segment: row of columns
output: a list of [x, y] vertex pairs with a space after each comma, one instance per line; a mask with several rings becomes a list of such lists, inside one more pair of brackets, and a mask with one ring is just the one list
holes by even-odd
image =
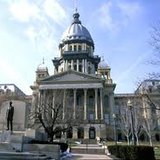
[[[89, 137], [90, 132], [89, 134], [91, 128], [94, 128], [95, 130], [95, 138], [98, 137], [106, 137], [106, 134], [105, 125], [103, 125], [100, 127], [101, 124], [97, 124], [99, 125], [91, 126], [86, 126], [82, 128], [83, 130], [82, 129], [84, 139], [89, 139], [90, 135]], [[73, 127], [72, 130], [72, 138], [75, 139], [79, 138], [78, 135], [78, 128], [77, 127]], [[67, 137], [66, 133], [63, 134], [64, 138], [68, 138]]]
[[[76, 64], [77, 68], [76, 66], [76, 71], [79, 72], [79, 65], [83, 66], [82, 67], [82, 72], [84, 73], [88, 73], [88, 63], [87, 59], [82, 59], [82, 61], [80, 64], [79, 59], [76, 60]], [[64, 64], [63, 68], [64, 66], [64, 71], [67, 71], [68, 69], [68, 65], [69, 67], [68, 62], [69, 64], [68, 60], [64, 60]], [[74, 61], [72, 58], [71, 63], [71, 69], [74, 70]]]
[[[95, 114], [95, 120], [98, 120], [98, 89], [96, 89], [98, 88], [94, 89], [95, 93], [95, 102], [94, 106]], [[77, 98], [77, 89], [73, 89], [73, 100], [74, 98], [73, 105], [73, 117], [75, 120], [76, 116], [76, 112]], [[84, 108], [83, 112], [84, 116], [84, 120], [87, 120], [87, 89], [84, 89]], [[101, 120], [103, 120], [103, 92], [101, 87], [100, 89], [100, 110]], [[65, 118], [65, 114], [66, 102], [66, 89], [64, 89], [63, 92], [63, 111], [62, 115], [63, 119]], [[54, 91], [53, 89], [52, 95], [53, 99], [52, 97], [52, 103], [54, 108], [55, 101], [55, 98], [56, 96]], [[43, 97], [40, 93], [39, 97], [41, 100], [41, 101], [47, 98], [46, 92], [44, 92]], [[53, 113], [52, 114], [53, 116]]]

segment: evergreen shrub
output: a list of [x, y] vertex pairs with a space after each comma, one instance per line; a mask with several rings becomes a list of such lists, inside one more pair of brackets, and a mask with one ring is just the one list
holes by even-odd
[[118, 158], [121, 158], [125, 160], [155, 160], [154, 151], [153, 147], [149, 146], [137, 146], [131, 145], [133, 146], [123, 145], [110, 145], [112, 146], [108, 146], [108, 149], [110, 153]]

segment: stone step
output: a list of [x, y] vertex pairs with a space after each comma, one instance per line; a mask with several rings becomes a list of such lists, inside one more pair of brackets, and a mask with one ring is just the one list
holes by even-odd
[[12, 152], [0, 151], [0, 159], [7, 160], [38, 160], [36, 159], [41, 160], [47, 160], [48, 158], [47, 156], [43, 155], [32, 154], [27, 152]]
[[105, 149], [96, 144], [80, 144], [80, 145], [72, 147], [71, 150], [72, 153], [89, 154], [105, 154]]
[[101, 148], [97, 149], [98, 148], [93, 149], [95, 148], [71, 148], [71, 153], [75, 153], [84, 154], [105, 154], [105, 150]]

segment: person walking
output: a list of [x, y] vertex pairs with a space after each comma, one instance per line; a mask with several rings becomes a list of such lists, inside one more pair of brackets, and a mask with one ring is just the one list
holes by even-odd
[[10, 100], [9, 107], [7, 110], [7, 130], [9, 130], [10, 129], [12, 133], [13, 129], [13, 118], [14, 112], [14, 108], [12, 104], [12, 100], [11, 102]]

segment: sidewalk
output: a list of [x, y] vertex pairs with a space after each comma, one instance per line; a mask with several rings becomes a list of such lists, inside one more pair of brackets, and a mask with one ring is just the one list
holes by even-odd
[[83, 154], [73, 153], [75, 154], [71, 154], [73, 155], [72, 160], [76, 160], [80, 159], [87, 160], [112, 160], [112, 158], [106, 155], [91, 154]]

